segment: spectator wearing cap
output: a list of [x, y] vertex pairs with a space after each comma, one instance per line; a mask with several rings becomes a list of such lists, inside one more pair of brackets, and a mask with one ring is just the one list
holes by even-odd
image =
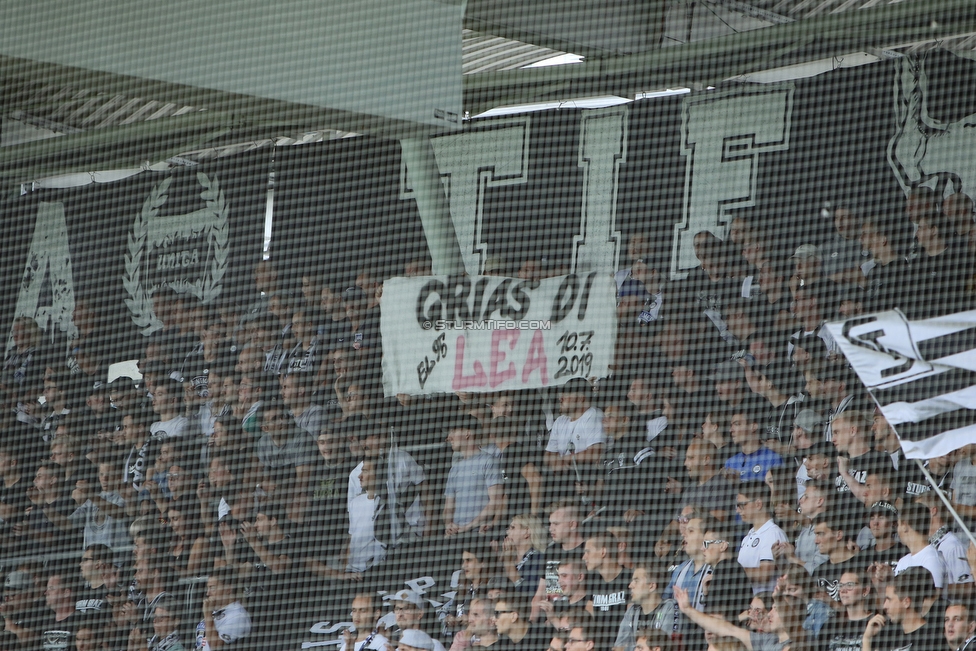
[[[484, 264], [483, 275], [492, 276], [508, 276], [510, 271], [508, 262], [504, 256], [494, 255], [487, 258]], [[429, 273], [423, 274], [413, 274], [416, 275], [432, 275]]]
[[728, 459], [724, 465], [730, 480], [742, 482], [764, 481], [767, 472], [772, 468], [782, 465], [782, 458], [764, 445], [760, 437], [759, 409], [754, 401], [750, 401], [733, 408], [730, 424], [732, 442], [740, 447], [740, 451]]
[[[868, 527], [874, 542], [864, 551], [874, 563], [885, 564], [894, 568], [907, 551], [895, 535], [898, 516], [898, 511], [892, 504], [882, 501], [877, 501], [868, 510]], [[969, 574], [968, 564], [965, 563], [965, 556], [963, 552], [963, 564], [967, 566], [964, 573]]]
[[452, 450], [461, 456], [452, 465], [445, 487], [445, 501], [443, 515], [446, 536], [450, 537], [470, 531], [486, 533], [496, 526], [501, 515], [504, 498], [503, 482], [495, 458], [480, 449], [483, 443], [481, 423], [472, 416], [463, 416], [450, 426], [447, 438]]
[[901, 477], [890, 464], [868, 467], [863, 490], [864, 498], [863, 505], [867, 508], [879, 502], [885, 502], [893, 505], [898, 510], [904, 505], [902, 497], [904, 489], [902, 485]]
[[823, 260], [819, 247], [812, 244], [803, 244], [798, 246], [790, 258], [794, 263], [794, 272], [789, 282], [791, 293], [795, 296], [798, 288], [811, 285], [822, 278]]
[[34, 601], [35, 584], [34, 575], [22, 570], [14, 570], [6, 576], [3, 586], [3, 599], [0, 605], [0, 613], [4, 620], [4, 629], [0, 634], [0, 643], [11, 649], [30, 649], [37, 639], [47, 615]]
[[737, 361], [727, 360], [716, 365], [709, 377], [714, 381], [716, 393], [721, 402], [733, 408], [738, 407], [746, 399], [750, 392], [745, 381], [745, 375], [742, 367]]
[[[408, 630], [414, 630], [418, 631], [431, 630], [436, 626], [436, 622], [429, 621], [429, 607], [425, 600], [416, 591], [405, 589], [393, 594], [391, 598], [396, 625], [401, 631], [401, 643]], [[445, 651], [444, 645], [435, 639], [430, 651]]]
[[442, 651], [444, 646], [422, 631], [415, 629], [407, 629], [402, 632], [399, 643], [396, 647], [396, 651]]
[[591, 405], [592, 389], [584, 379], [575, 378], [564, 384], [560, 391], [559, 402], [561, 414], [553, 423], [545, 450], [544, 459], [546, 466], [562, 477], [570, 470], [574, 461], [578, 464], [598, 464], [601, 460], [606, 437], [602, 426], [603, 412]]

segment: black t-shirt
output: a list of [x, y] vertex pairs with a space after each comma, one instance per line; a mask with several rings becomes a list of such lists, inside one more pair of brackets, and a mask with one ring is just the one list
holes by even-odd
[[111, 608], [106, 599], [107, 591], [104, 586], [96, 589], [91, 588], [86, 584], [85, 588], [75, 595], [76, 603], [76, 610], [84, 614], [88, 614], [104, 610]]
[[41, 644], [44, 651], [73, 651], [74, 647], [74, 636], [85, 616], [75, 610], [67, 619], [57, 622], [52, 612], [39, 629], [41, 633]]
[[549, 546], [545, 553], [545, 566], [546, 594], [547, 598], [551, 601], [556, 601], [564, 598], [563, 593], [558, 583], [558, 567], [560, 563], [569, 560], [581, 560], [584, 550], [584, 545], [582, 544], [571, 550], [564, 550], [561, 545], [553, 543]]
[[846, 613], [841, 613], [827, 621], [820, 633], [819, 638], [822, 651], [861, 651], [863, 634], [868, 622], [875, 613], [870, 614], [864, 619], [852, 621], [847, 617]]
[[909, 280], [910, 268], [906, 259], [900, 257], [886, 265], [876, 265], [870, 272], [867, 278], [868, 285], [865, 291], [867, 301], [863, 305], [865, 312], [884, 311], [896, 308], [904, 308], [908, 302], [907, 297], [912, 292]]
[[872, 646], [875, 651], [945, 651], [947, 645], [944, 636], [944, 628], [941, 624], [936, 622], [935, 618], [930, 617], [926, 624], [912, 633], [904, 634], [900, 624], [888, 623], [875, 639]]
[[587, 585], [590, 589], [590, 597], [593, 603], [594, 619], [604, 642], [602, 646], [609, 647], [615, 639], [622, 619], [627, 609], [631, 571], [623, 568], [619, 575], [610, 582], [606, 582], [599, 573], [590, 573], [587, 578]]
[[839, 585], [841, 577], [844, 573], [855, 572], [865, 568], [867, 559], [863, 558], [860, 553], [847, 560], [836, 564], [826, 562], [818, 566], [812, 574], [820, 589], [824, 591], [836, 602], [840, 602], [839, 591]]
[[[848, 468], [848, 472], [859, 484], [864, 485], [868, 472], [874, 472], [879, 468], [893, 468], [891, 457], [885, 453], [871, 450], [859, 456], [850, 458]], [[862, 525], [866, 524], [867, 513], [866, 508], [853, 494], [841, 475], [837, 474], [834, 481], [837, 492], [835, 506], [843, 516], [853, 518]]]
[[[667, 497], [663, 490], [667, 475], [664, 469], [667, 459], [663, 456], [657, 454], [658, 440], [648, 443], [646, 439], [646, 430], [642, 427], [640, 431], [633, 432], [614, 442], [612, 449], [604, 453], [604, 469], [606, 474], [605, 491], [609, 514], [621, 516], [629, 509], [648, 511], [648, 495], [654, 495], [663, 502]], [[642, 490], [633, 490], [638, 486]]]
[[724, 614], [729, 621], [737, 621], [737, 617], [740, 613], [749, 609], [752, 596], [752, 583], [742, 566], [732, 558], [717, 564], [711, 569], [711, 577], [707, 590], [706, 602], [710, 610], [717, 608]]
[[522, 473], [523, 469], [530, 464], [535, 465], [536, 469], [542, 471], [541, 455], [536, 449], [521, 443], [513, 443], [505, 448], [497, 459], [498, 466], [501, 472], [508, 504], [509, 520], [514, 516], [527, 511], [531, 505], [529, 486]]
[[308, 495], [309, 499], [309, 509], [302, 537], [310, 546], [305, 553], [309, 556], [323, 561], [328, 557], [337, 555], [342, 549], [348, 530], [348, 486], [349, 476], [355, 464], [352, 460], [346, 460], [332, 466], [327, 465], [319, 455], [310, 474]]
[[901, 558], [908, 554], [909, 550], [903, 545], [897, 542], [890, 548], [883, 551], [878, 551], [873, 545], [867, 549], [863, 550], [859, 556], [865, 560], [868, 565], [876, 563], [882, 563], [888, 565], [893, 569]]
[[27, 488], [32, 484], [24, 473], [19, 480], [11, 486], [7, 488], [0, 480], [0, 503], [10, 506], [15, 508], [17, 515], [7, 524], [14, 524], [22, 520], [24, 512], [30, 506], [30, 502], [27, 496]]

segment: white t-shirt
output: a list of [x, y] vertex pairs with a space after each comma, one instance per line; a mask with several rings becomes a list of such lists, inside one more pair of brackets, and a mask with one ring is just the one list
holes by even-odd
[[[354, 651], [362, 651], [364, 646], [373, 651], [384, 651], [389, 641], [383, 636], [377, 633], [370, 638], [354, 643]], [[339, 651], [349, 651], [344, 639], [339, 647]], [[363, 644], [368, 641], [368, 645]]]
[[[770, 519], [758, 529], [753, 528], [743, 537], [737, 559], [739, 564], [744, 568], [759, 568], [762, 561], [775, 561], [772, 551], [773, 544], [779, 542], [790, 542], [785, 532]], [[770, 590], [775, 586], [776, 577], [770, 586], [753, 585], [754, 593]]]
[[593, 407], [586, 410], [575, 422], [564, 415], [556, 419], [550, 432], [549, 440], [545, 448], [546, 452], [558, 453], [561, 457], [571, 453], [570, 444], [574, 446], [575, 452], [581, 452], [595, 445], [605, 443], [606, 439], [602, 423], [604, 414], [601, 410]]
[[894, 575], [896, 576], [912, 567], [922, 567], [929, 571], [933, 576], [935, 587], [941, 589], [948, 583], [947, 578], [947, 571], [946, 564], [939, 551], [933, 545], [928, 545], [916, 554], [907, 554], [899, 560], [894, 570]]
[[645, 439], [649, 442], [653, 442], [656, 437], [667, 428], [669, 422], [666, 416], [661, 416], [655, 418], [649, 419], [646, 424], [647, 435]]
[[[387, 480], [387, 488], [389, 493], [395, 493], [402, 492], [408, 484], [416, 486], [425, 481], [426, 476], [423, 470], [410, 454], [397, 448], [389, 452], [389, 457], [394, 469], [394, 481]], [[427, 525], [419, 495], [405, 511], [405, 518], [413, 533], [420, 534]], [[354, 498], [363, 493], [359, 477], [364, 463], [360, 462], [351, 472], [349, 476], [347, 502], [351, 503]], [[385, 474], [387, 469], [378, 469], [378, 472]], [[398, 531], [393, 535], [399, 535]]]
[[974, 579], [966, 555], [966, 546], [953, 531], [949, 531], [937, 542], [937, 549], [941, 555], [947, 569], [947, 580], [950, 585], [954, 584], [973, 583]]
[[375, 538], [374, 519], [377, 499], [369, 499], [367, 493], [361, 493], [349, 503], [349, 525], [350, 542], [348, 563], [346, 568], [346, 572], [363, 572], [384, 560], [386, 553], [385, 547]]
[[158, 421], [151, 424], [150, 431], [154, 437], [162, 439], [184, 436], [188, 428], [189, 420], [184, 416], [178, 416], [167, 421]]
[[[249, 635], [251, 630], [251, 620], [249, 614], [240, 602], [234, 602], [214, 613], [214, 624], [217, 632], [224, 644], [230, 644]], [[210, 651], [211, 647], [205, 637], [205, 622], [201, 621], [197, 626], [196, 647], [197, 651]]]

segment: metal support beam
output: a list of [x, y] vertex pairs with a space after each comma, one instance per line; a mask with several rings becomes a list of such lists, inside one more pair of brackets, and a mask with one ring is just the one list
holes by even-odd
[[[551, 100], [558, 94], [631, 96], [643, 90], [679, 86], [694, 87], [712, 85], [730, 77], [757, 71], [755, 65], [781, 67], [869, 50], [895, 47], [902, 44], [942, 40], [960, 34], [976, 31], [976, 17], [971, 0], [936, 0], [925, 3], [897, 3], [874, 8], [827, 15], [648, 52], [588, 60], [578, 65], [505, 71], [465, 76], [464, 82], [464, 109], [472, 114], [505, 103], [515, 96], [519, 102]], [[779, 60], [770, 60], [769, 52], [776, 52]]]
[[[408, 183], [413, 190], [431, 255], [433, 273], [438, 275], [463, 273], [465, 269], [457, 236], [450, 210], [450, 205], [442, 183], [433, 148], [429, 138], [412, 138], [401, 140], [402, 157], [406, 166]], [[470, 273], [477, 274], [479, 270], [475, 269]]]

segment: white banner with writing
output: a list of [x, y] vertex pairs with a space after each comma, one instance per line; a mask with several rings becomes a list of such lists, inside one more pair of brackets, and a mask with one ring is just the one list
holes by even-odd
[[611, 275], [593, 272], [534, 281], [493, 276], [392, 278], [384, 283], [381, 304], [381, 325], [385, 395], [460, 392], [484, 392], [558, 386], [575, 377], [606, 377], [613, 357], [616, 331], [616, 287]]

